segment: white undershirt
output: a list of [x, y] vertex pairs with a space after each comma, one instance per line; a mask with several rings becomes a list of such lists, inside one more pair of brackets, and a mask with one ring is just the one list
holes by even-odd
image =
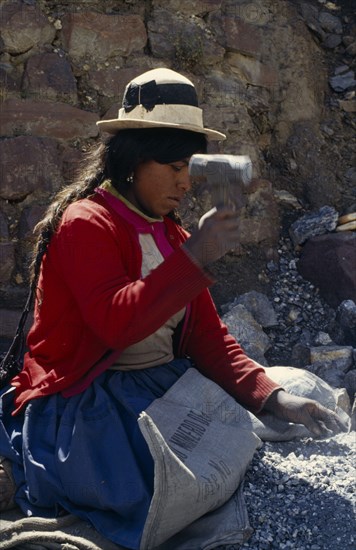
[[[123, 370], [141, 369], [160, 365], [170, 361], [174, 358], [172, 336], [175, 329], [184, 316], [185, 312], [185, 307], [173, 316], [154, 333], [137, 343], [130, 346], [124, 350], [116, 362], [111, 368]], [[164, 259], [151, 234], [139, 234], [139, 240], [142, 252], [142, 265], [141, 274], [142, 278], [146, 277], [149, 273], [159, 265]]]

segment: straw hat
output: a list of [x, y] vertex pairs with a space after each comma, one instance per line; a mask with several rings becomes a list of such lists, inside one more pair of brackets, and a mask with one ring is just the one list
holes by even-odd
[[166, 127], [183, 129], [205, 134], [208, 140], [226, 140], [225, 134], [208, 128], [204, 128], [203, 121], [203, 112], [199, 107], [195, 87], [191, 81], [177, 72], [164, 68], [157, 68], [144, 73], [132, 80], [126, 87], [123, 100], [123, 106], [119, 110], [117, 119], [97, 121], [97, 124], [101, 130], [113, 134], [122, 129], [135, 128], [149, 128]]

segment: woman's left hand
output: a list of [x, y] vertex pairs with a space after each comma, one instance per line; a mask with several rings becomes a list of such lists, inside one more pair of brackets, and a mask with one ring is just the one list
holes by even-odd
[[335, 413], [314, 400], [293, 395], [283, 390], [278, 390], [273, 392], [266, 402], [263, 411], [271, 412], [277, 417], [292, 423], [303, 424], [314, 435], [318, 437], [323, 436], [329, 436], [338, 433], [347, 431], [348, 428], [344, 421]]

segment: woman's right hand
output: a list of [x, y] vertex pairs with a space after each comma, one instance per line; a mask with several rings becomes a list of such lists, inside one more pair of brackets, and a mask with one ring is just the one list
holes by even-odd
[[183, 248], [187, 249], [188, 253], [194, 257], [203, 267], [215, 261], [226, 254], [230, 250], [236, 248], [239, 244], [239, 223], [238, 214], [230, 208], [222, 207], [218, 209], [214, 208], [208, 212], [200, 219], [198, 228], [184, 244]]

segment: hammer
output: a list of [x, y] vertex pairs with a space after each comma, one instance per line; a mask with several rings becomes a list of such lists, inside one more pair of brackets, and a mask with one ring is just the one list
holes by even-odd
[[196, 154], [191, 157], [188, 168], [191, 180], [197, 182], [205, 184], [209, 191], [211, 196], [213, 205], [217, 208], [224, 206], [228, 206], [236, 210], [242, 208], [247, 202], [246, 196], [252, 177], [252, 163], [250, 157], [245, 155], [203, 154]]

